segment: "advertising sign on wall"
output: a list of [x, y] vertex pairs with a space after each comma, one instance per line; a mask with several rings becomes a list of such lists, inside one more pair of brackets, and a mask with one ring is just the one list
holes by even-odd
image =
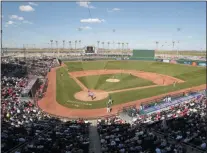
[[191, 65], [191, 62], [184, 62], [184, 64]]
[[206, 63], [198, 63], [199, 66], [206, 66]]
[[171, 61], [164, 59], [163, 60], [164, 63], [169, 63]]
[[171, 60], [170, 63], [176, 64], [177, 63], [176, 60]]

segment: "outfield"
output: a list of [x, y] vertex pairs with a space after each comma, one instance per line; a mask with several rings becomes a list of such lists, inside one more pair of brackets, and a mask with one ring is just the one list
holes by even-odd
[[[143, 89], [136, 89], [138, 90], [119, 92], [110, 94], [114, 101], [114, 105], [125, 103], [136, 100], [154, 96], [169, 92], [191, 87], [201, 85], [206, 83], [206, 69], [201, 67], [195, 67], [177, 64], [161, 63], [157, 62], [139, 61], [94, 61], [92, 62], [65, 62], [66, 67], [59, 68], [56, 72], [56, 98], [57, 102], [64, 106], [72, 108], [85, 109], [93, 109], [106, 107], [107, 98], [99, 101], [87, 102], [80, 102], [74, 98], [74, 94], [81, 91], [81, 87], [75, 82], [73, 78], [69, 76], [68, 72], [82, 71], [93, 70], [115, 69], [132, 70], [136, 70], [149, 72], [153, 72], [166, 75], [172, 76], [179, 79], [184, 80], [185, 82], [178, 84], [174, 87], [173, 85], [161, 86]], [[105, 78], [109, 78], [113, 75], [108, 75], [92, 76], [88, 76], [80, 77], [79, 80], [86, 86], [90, 88], [99, 89], [103, 90], [108, 91], [127, 88], [131, 87], [144, 86], [152, 84], [150, 81], [138, 78], [134, 78], [134, 76], [127, 76], [127, 74], [122, 74], [123, 76], [121, 78], [119, 73], [118, 75], [120, 80], [120, 84], [114, 86], [105, 82]], [[124, 78], [129, 78], [126, 80], [124, 82]], [[60, 75], [63, 74], [63, 76]]]

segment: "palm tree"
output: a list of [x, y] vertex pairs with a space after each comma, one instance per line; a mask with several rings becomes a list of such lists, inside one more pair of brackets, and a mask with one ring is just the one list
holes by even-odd
[[77, 40], [75, 40], [75, 48], [76, 50], [76, 46]]
[[104, 48], [104, 42], [102, 42], [103, 50]]

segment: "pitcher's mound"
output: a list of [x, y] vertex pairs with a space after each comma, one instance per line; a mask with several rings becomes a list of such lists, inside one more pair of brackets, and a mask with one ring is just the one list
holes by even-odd
[[96, 101], [104, 99], [108, 97], [108, 93], [104, 91], [100, 90], [89, 90], [92, 91], [94, 94], [94, 96], [93, 100], [92, 98], [88, 96], [88, 91], [82, 91], [75, 93], [74, 97], [78, 100], [83, 101]]
[[106, 82], [119, 82], [121, 80], [117, 79], [107, 79]]

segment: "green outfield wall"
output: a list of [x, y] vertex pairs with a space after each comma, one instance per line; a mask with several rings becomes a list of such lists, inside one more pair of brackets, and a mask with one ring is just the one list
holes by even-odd
[[129, 60], [154, 60], [155, 56], [155, 51], [153, 50], [135, 50], [137, 49], [133, 50], [133, 56], [129, 58], [131, 59]]

